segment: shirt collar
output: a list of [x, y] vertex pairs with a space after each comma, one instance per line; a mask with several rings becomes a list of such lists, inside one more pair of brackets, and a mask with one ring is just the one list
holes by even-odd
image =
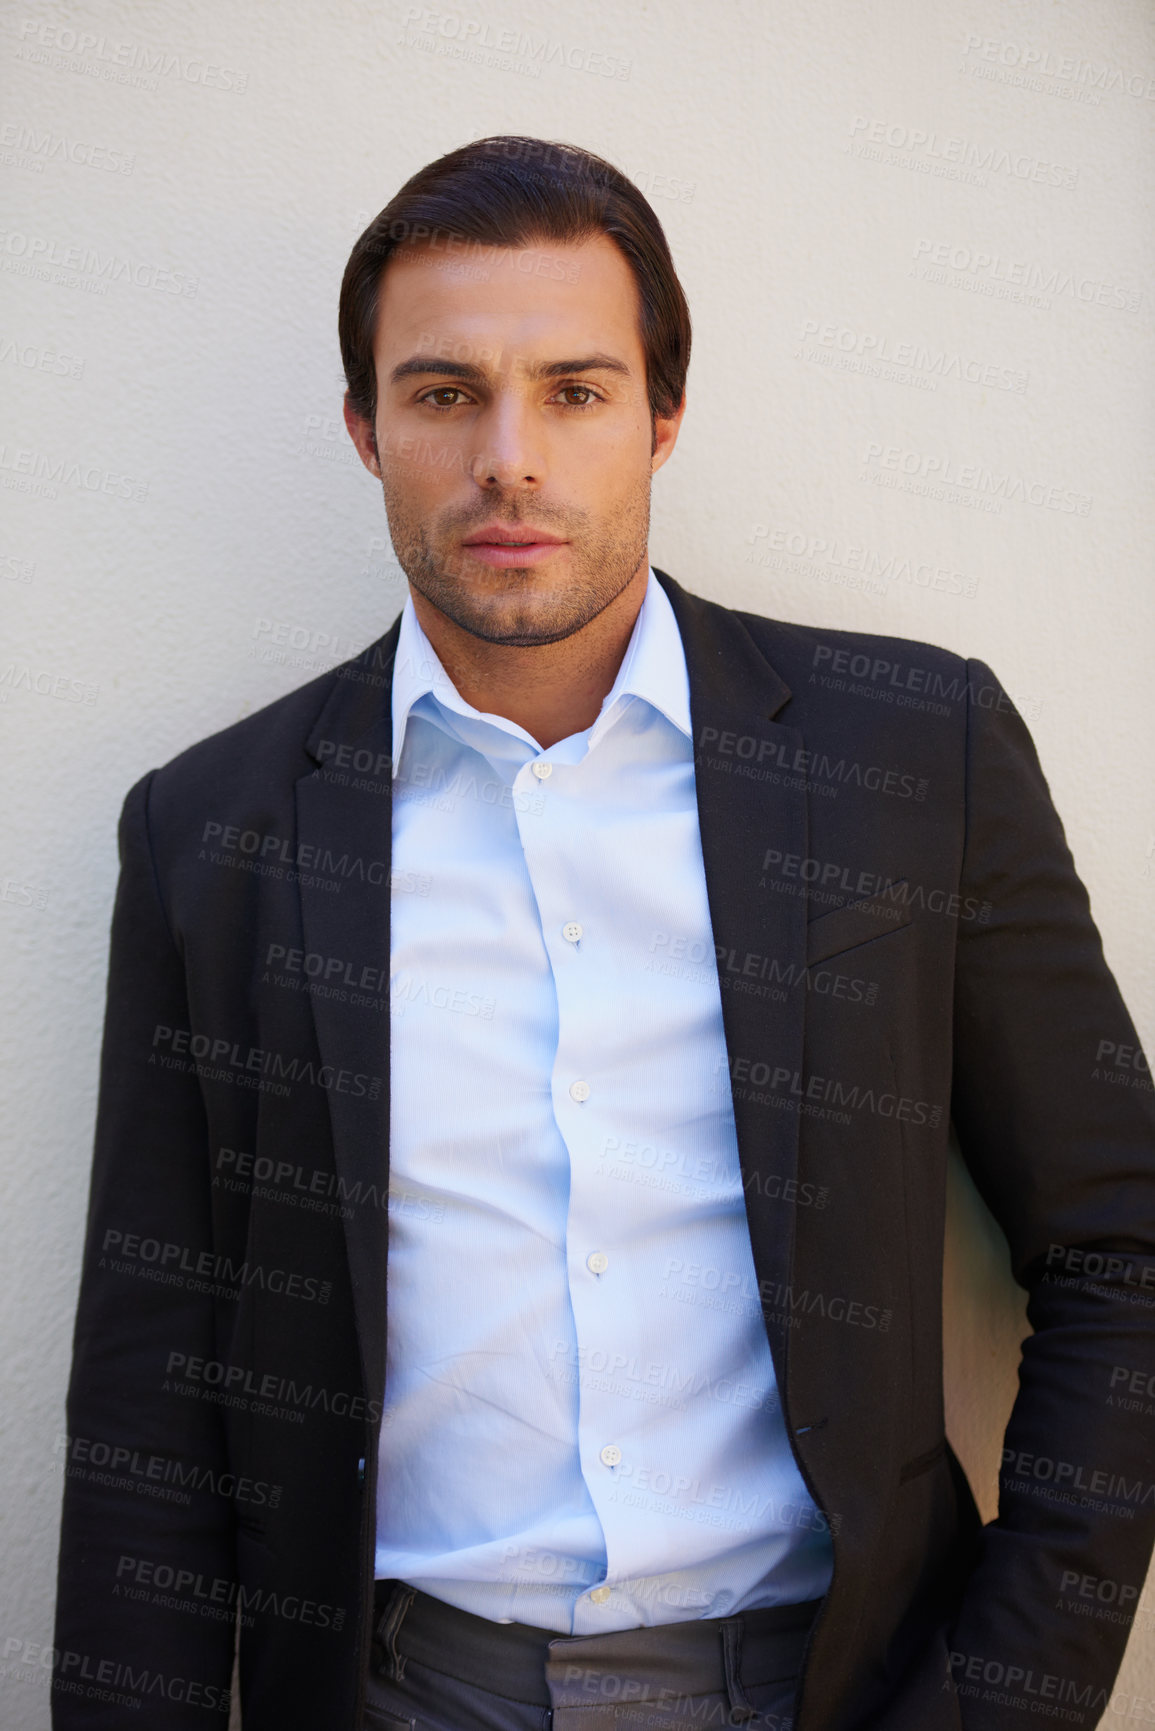
[[[646, 591], [615, 681], [587, 735], [591, 748], [615, 718], [620, 704], [634, 696], [643, 699], [664, 716], [690, 740], [692, 736], [688, 676], [678, 624], [669, 600], [650, 567]], [[393, 772], [397, 773], [409, 718], [416, 704], [428, 693], [443, 708], [474, 721], [487, 722], [539, 748], [522, 728], [506, 717], [477, 710], [463, 699], [450, 679], [419, 622], [410, 595], [402, 611], [392, 680]]]

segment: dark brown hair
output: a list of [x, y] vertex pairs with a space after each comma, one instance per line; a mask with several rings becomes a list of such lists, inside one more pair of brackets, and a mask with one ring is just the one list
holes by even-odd
[[351, 407], [371, 423], [375, 418], [377, 393], [373, 348], [382, 273], [390, 257], [404, 246], [445, 246], [464, 263], [473, 249], [518, 247], [543, 241], [576, 242], [602, 232], [616, 244], [633, 272], [639, 293], [650, 415], [669, 417], [682, 402], [691, 344], [690, 312], [661, 225], [647, 200], [625, 175], [602, 159], [577, 147], [528, 137], [495, 136], [469, 143], [424, 167], [405, 183], [354, 244], [342, 281], [339, 314], [340, 342]]

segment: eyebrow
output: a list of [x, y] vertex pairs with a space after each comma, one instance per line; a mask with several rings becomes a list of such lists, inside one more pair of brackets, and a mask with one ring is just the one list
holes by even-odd
[[[469, 363], [432, 357], [414, 356], [398, 364], [390, 373], [390, 382], [397, 383], [409, 377], [432, 375], [454, 377], [470, 383], [483, 384], [487, 377], [484, 369]], [[624, 362], [603, 352], [581, 358], [537, 363], [524, 369], [525, 375], [534, 382], [588, 371], [608, 371], [629, 376], [632, 369]]]

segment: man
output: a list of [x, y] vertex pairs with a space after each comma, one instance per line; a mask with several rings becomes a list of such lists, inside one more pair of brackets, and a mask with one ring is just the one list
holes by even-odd
[[[383, 498], [410, 596], [400, 620], [362, 655], [145, 776], [125, 802], [89, 1232], [70, 1399], [55, 1706], [58, 1727], [119, 1727], [134, 1700], [150, 1729], [222, 1724], [236, 1638], [245, 1731], [753, 1725], [821, 1731], [1002, 1731], [1052, 1717], [1091, 1727], [1105, 1710], [1151, 1549], [1155, 1493], [1147, 1433], [1124, 1397], [1151, 1376], [1155, 1262], [1150, 1090], [1113, 1085], [1137, 1049], [1025, 727], [989, 669], [923, 644], [785, 625], [701, 601], [648, 564], [649, 479], [671, 456], [684, 408], [689, 316], [657, 218], [625, 177], [584, 151], [498, 137], [453, 153], [415, 175], [355, 245], [341, 295], [347, 427]], [[1000, 1518], [984, 1529], [942, 1429], [941, 1286], [946, 1153], [952, 1119], [977, 1183], [1005, 1230], [1033, 1320], [1004, 1454]]]

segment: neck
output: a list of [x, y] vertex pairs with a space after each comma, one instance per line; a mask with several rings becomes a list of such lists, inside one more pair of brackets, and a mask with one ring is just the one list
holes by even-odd
[[412, 587], [410, 591], [417, 619], [459, 695], [476, 709], [503, 716], [526, 730], [543, 749], [592, 725], [618, 673], [645, 594], [648, 578], [648, 556], [622, 591], [587, 625], [559, 642], [526, 647], [490, 643], [467, 632]]

